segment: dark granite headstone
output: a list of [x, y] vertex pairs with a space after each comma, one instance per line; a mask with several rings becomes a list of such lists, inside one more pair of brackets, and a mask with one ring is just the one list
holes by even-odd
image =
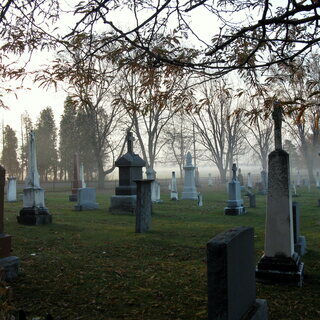
[[125, 154], [116, 161], [115, 164], [119, 169], [119, 186], [116, 187], [115, 191], [115, 195], [111, 197], [111, 203], [109, 211], [116, 214], [134, 214], [136, 203], [137, 186], [134, 181], [142, 179], [142, 167], [144, 167], [146, 163], [141, 157], [133, 152], [133, 143], [134, 139], [132, 133], [128, 131], [127, 136], [127, 153]]
[[143, 233], [149, 230], [151, 223], [152, 208], [151, 191], [151, 183], [155, 180], [144, 179], [139, 180], [135, 180], [137, 187], [137, 199], [135, 211], [136, 219], [136, 224], [135, 233]]
[[254, 231], [252, 227], [236, 227], [216, 236], [207, 243], [207, 264], [208, 286], [208, 320], [218, 320], [223, 319], [227, 320], [252, 319], [267, 319], [267, 304], [265, 300], [256, 299], [255, 278], [255, 274], [254, 267], [255, 263], [254, 246]]

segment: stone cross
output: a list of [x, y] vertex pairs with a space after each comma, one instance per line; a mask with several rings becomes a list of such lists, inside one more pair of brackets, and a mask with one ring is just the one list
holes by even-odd
[[274, 121], [274, 127], [275, 145], [275, 149], [277, 150], [281, 150], [282, 148], [282, 139], [281, 130], [283, 118], [283, 110], [280, 104], [276, 101], [274, 104], [274, 109], [272, 115], [272, 117]]
[[233, 175], [232, 180], [236, 181], [237, 180], [236, 176], [237, 168], [236, 164], [234, 163], [232, 167], [232, 169]]
[[135, 139], [133, 136], [132, 132], [128, 131], [127, 134], [127, 139], [126, 137], [127, 143], [127, 149], [128, 151], [126, 152], [130, 153], [133, 153], [133, 142]]

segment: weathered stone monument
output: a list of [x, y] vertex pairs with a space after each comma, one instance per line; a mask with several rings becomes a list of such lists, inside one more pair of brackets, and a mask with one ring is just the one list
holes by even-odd
[[240, 184], [238, 180], [237, 179], [236, 174], [237, 168], [235, 162], [232, 167], [233, 175], [232, 180], [228, 185], [229, 200], [227, 202], [227, 207], [225, 207], [224, 212], [227, 215], [237, 215], [244, 214], [245, 212], [245, 208], [243, 204], [243, 201], [241, 197], [241, 193]]
[[7, 197], [7, 201], [10, 202], [16, 202], [17, 200], [17, 193], [16, 178], [12, 177], [8, 177]]
[[244, 186], [244, 180], [243, 176], [241, 172], [241, 171], [240, 167], [238, 170], [238, 174], [237, 178], [240, 184], [240, 186]]
[[293, 223], [293, 227], [294, 247], [294, 251], [300, 255], [301, 256], [303, 256], [306, 252], [307, 243], [306, 245], [306, 239], [304, 236], [300, 236], [300, 209], [299, 204], [298, 202], [294, 202], [292, 203]]
[[137, 196], [135, 212], [136, 218], [136, 224], [135, 233], [142, 233], [146, 232], [150, 229], [151, 221], [152, 210], [151, 191], [151, 185], [153, 180], [145, 179], [135, 180], [137, 187]]
[[157, 180], [156, 182], [156, 171], [153, 169], [149, 167], [146, 171], [146, 175], [148, 180], [153, 180], [153, 182], [151, 184], [151, 196], [152, 202], [157, 203], [163, 202], [162, 201], [160, 198], [160, 184]]
[[276, 283], [286, 282], [301, 286], [303, 281], [304, 264], [302, 263], [298, 254], [294, 252], [294, 242], [293, 225], [292, 204], [290, 180], [289, 154], [282, 149], [282, 138], [281, 134], [282, 120], [282, 108], [279, 104], [275, 103], [274, 110], [272, 115], [274, 120], [275, 150], [269, 154], [268, 161], [268, 166], [269, 170], [268, 179], [267, 208], [266, 218], [264, 254], [258, 263], [256, 271], [256, 277], [257, 281]]
[[69, 201], [76, 202], [77, 200], [77, 195], [78, 189], [82, 187], [82, 183], [80, 179], [80, 170], [79, 161], [79, 157], [78, 153], [75, 153], [74, 156], [74, 163], [73, 174], [72, 189], [72, 193], [69, 197]]
[[242, 319], [251, 320], [266, 320], [268, 316], [267, 300], [260, 299], [256, 299], [255, 274], [254, 265], [255, 265], [254, 244], [254, 231], [252, 227], [236, 227], [216, 236], [207, 243], [207, 266], [208, 288], [208, 320], [238, 320]]
[[171, 200], [178, 200], [178, 199], [177, 182], [174, 170], [172, 173], [171, 188], [171, 194], [170, 196]]
[[82, 188], [86, 188], [86, 185], [84, 177], [84, 168], [83, 163], [81, 163], [80, 168], [80, 174], [81, 186]]
[[247, 175], [247, 188], [252, 189], [253, 187], [253, 183], [251, 174], [250, 171]]
[[208, 186], [213, 186], [213, 179], [211, 175], [211, 173], [209, 173], [208, 178]]
[[99, 208], [99, 206], [97, 202], [96, 201], [96, 192], [95, 188], [79, 188], [77, 192], [77, 205], [75, 205], [75, 210], [77, 211], [90, 210], [94, 210]]
[[11, 256], [11, 235], [5, 234], [4, 231], [4, 199], [5, 177], [5, 169], [0, 165], [0, 269], [2, 272], [2, 277], [6, 280], [11, 280], [18, 276], [19, 264], [20, 263], [19, 258], [15, 256]]
[[111, 197], [111, 203], [109, 211], [115, 214], [134, 214], [136, 205], [137, 191], [137, 184], [133, 181], [142, 179], [142, 167], [144, 167], [146, 163], [141, 157], [133, 152], [133, 144], [134, 138], [132, 132], [128, 131], [126, 136], [127, 144], [127, 153], [122, 156], [118, 158], [115, 164], [119, 169], [119, 186], [115, 190], [115, 195]]
[[45, 206], [44, 199], [44, 190], [40, 186], [40, 181], [38, 172], [37, 167], [36, 152], [35, 135], [32, 130], [29, 134], [28, 166], [28, 171], [23, 192], [23, 206], [17, 219], [18, 223], [22, 224], [31, 225], [37, 225], [48, 224], [52, 222], [52, 216], [48, 210]]
[[184, 167], [184, 187], [181, 198], [184, 199], [198, 200], [198, 194], [196, 189], [195, 178], [195, 171], [196, 167], [192, 165], [192, 156], [190, 152], [188, 152], [186, 158], [186, 163]]

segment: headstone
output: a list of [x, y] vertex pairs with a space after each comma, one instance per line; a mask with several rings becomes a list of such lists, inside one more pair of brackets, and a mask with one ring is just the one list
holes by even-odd
[[28, 225], [35, 225], [50, 224], [52, 221], [52, 216], [48, 210], [45, 206], [44, 199], [44, 190], [40, 186], [40, 181], [38, 172], [37, 167], [36, 150], [35, 139], [35, 135], [32, 130], [29, 134], [28, 166], [28, 171], [25, 182], [25, 186], [23, 192], [23, 206], [17, 219], [18, 223]]
[[151, 186], [152, 180], [147, 180], [142, 179], [140, 180], [135, 180], [137, 187], [137, 198], [135, 212], [136, 218], [136, 222], [135, 233], [142, 233], [146, 232], [150, 229], [151, 221], [152, 210], [151, 191]]
[[134, 214], [136, 205], [137, 193], [137, 184], [133, 181], [142, 179], [142, 167], [144, 167], [146, 163], [141, 157], [133, 152], [133, 144], [134, 138], [132, 132], [128, 131], [126, 136], [127, 146], [127, 153], [120, 157], [114, 164], [119, 168], [119, 186], [116, 187], [115, 191], [115, 195], [111, 197], [111, 203], [109, 211], [115, 214]]
[[198, 196], [198, 206], [200, 206], [198, 207], [203, 206], [203, 198], [201, 193], [199, 191]]
[[186, 163], [184, 167], [184, 187], [181, 198], [184, 199], [198, 200], [198, 194], [196, 189], [195, 178], [195, 166], [193, 166], [192, 161], [192, 156], [190, 152], [188, 152], [186, 158]]
[[298, 202], [294, 202], [292, 203], [293, 221], [293, 227], [294, 247], [294, 251], [300, 255], [301, 256], [303, 256], [306, 252], [306, 239], [304, 236], [300, 236], [300, 209], [299, 204]]
[[157, 203], [163, 202], [162, 201], [160, 198], [160, 183], [154, 179], [156, 179], [156, 172], [153, 168], [149, 167], [146, 171], [146, 173], [147, 179], [152, 180], [154, 181], [151, 184], [151, 196], [152, 202]]
[[209, 173], [208, 180], [208, 186], [213, 186], [213, 177], [212, 179], [211, 173]]
[[245, 208], [243, 204], [243, 200], [241, 198], [241, 193], [240, 184], [238, 180], [237, 179], [236, 174], [237, 168], [235, 163], [234, 163], [232, 168], [233, 174], [232, 180], [229, 184], [228, 187], [229, 199], [227, 202], [227, 207], [225, 207], [224, 211], [225, 215], [237, 215], [244, 214], [245, 212]]
[[238, 170], [238, 174], [237, 178], [240, 184], [240, 186], [244, 186], [244, 180], [243, 176], [241, 172], [241, 171], [240, 167]]
[[253, 188], [253, 184], [252, 179], [250, 171], [247, 175], [247, 186], [250, 190], [251, 189]]
[[171, 188], [171, 194], [170, 196], [171, 200], [178, 200], [178, 199], [177, 182], [174, 170], [172, 173]]
[[253, 192], [249, 191], [248, 191], [246, 195], [248, 197], [249, 201], [249, 207], [252, 208], [256, 208], [256, 196]]
[[316, 176], [316, 186], [319, 190], [320, 188], [320, 176], [319, 171], [317, 171]]
[[8, 177], [7, 197], [7, 201], [10, 202], [16, 202], [17, 200], [17, 191], [16, 182], [16, 178], [12, 177]]
[[264, 320], [268, 319], [267, 301], [262, 299], [256, 299], [255, 275], [254, 268], [255, 261], [254, 246], [254, 231], [252, 227], [236, 227], [216, 236], [207, 243], [207, 266], [208, 288], [208, 320], [238, 320], [242, 319], [251, 320], [257, 319]]
[[13, 279], [17, 277], [20, 263], [19, 258], [15, 256], [11, 256], [11, 235], [5, 234], [4, 231], [4, 199], [5, 177], [5, 169], [0, 165], [0, 268], [4, 275], [4, 280], [8, 281]]
[[77, 205], [75, 205], [75, 210], [77, 211], [90, 210], [94, 210], [99, 208], [98, 202], [97, 204], [96, 201], [96, 192], [95, 188], [80, 188], [79, 190], [78, 188], [77, 199]]
[[301, 177], [299, 169], [297, 173], [296, 186], [299, 187], [301, 186]]
[[72, 193], [69, 197], [69, 201], [75, 202], [76, 200], [77, 202], [77, 195], [78, 189], [82, 187], [82, 183], [80, 177], [80, 172], [79, 157], [78, 153], [75, 153], [74, 156], [74, 163], [73, 174], [72, 189]]
[[281, 135], [282, 117], [282, 107], [276, 103], [272, 114], [274, 121], [275, 150], [269, 154], [268, 161], [269, 174], [268, 178], [267, 211], [266, 218], [265, 241], [264, 254], [258, 263], [256, 271], [256, 279], [261, 282], [282, 283], [280, 282], [290, 283], [300, 286], [302, 286], [304, 265], [301, 261], [299, 255], [294, 252], [293, 223], [290, 177], [289, 154], [282, 149], [282, 139]]
[[264, 170], [262, 170], [260, 174], [261, 179], [261, 183], [262, 187], [261, 194], [262, 194], [266, 195], [267, 193], [267, 172]]
[[80, 168], [80, 176], [81, 184], [82, 188], [86, 188], [86, 184], [84, 178], [84, 168], [83, 163], [81, 163]]

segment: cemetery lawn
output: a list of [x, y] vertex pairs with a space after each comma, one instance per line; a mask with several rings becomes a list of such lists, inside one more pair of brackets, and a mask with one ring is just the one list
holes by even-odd
[[[73, 211], [74, 203], [67, 201], [69, 192], [46, 192], [46, 204], [53, 216], [53, 224], [44, 226], [25, 226], [16, 224], [16, 216], [22, 207], [22, 203], [5, 203], [5, 231], [13, 236], [13, 254], [21, 258], [21, 272], [18, 278], [10, 284], [13, 291], [12, 305], [17, 309], [22, 309], [28, 312], [30, 316], [43, 316], [47, 313], [52, 314], [54, 318], [78, 320], [136, 319], [153, 320], [181, 319], [186, 320], [207, 319], [206, 298], [206, 242], [217, 234], [235, 226], [253, 226], [255, 230], [255, 248], [257, 261], [262, 255], [264, 236], [265, 204], [265, 196], [257, 195], [257, 208], [247, 209], [248, 213], [242, 216], [223, 216], [223, 209], [225, 205], [226, 191], [203, 190], [204, 207], [197, 207], [196, 201], [170, 201], [168, 196], [163, 196], [164, 203], [154, 205], [154, 212], [151, 231], [145, 234], [134, 234], [135, 220], [133, 216], [121, 215], [113, 215], [108, 212], [110, 195], [105, 192], [98, 193], [97, 201], [100, 205], [100, 210], [79, 212]], [[301, 235], [306, 236], [308, 253], [301, 259], [305, 264], [305, 282], [302, 288], [283, 286], [257, 284], [257, 298], [267, 299], [270, 319], [320, 319], [320, 208], [315, 206], [320, 192], [314, 188], [310, 194], [302, 188], [299, 198], [292, 198], [301, 204]]]

